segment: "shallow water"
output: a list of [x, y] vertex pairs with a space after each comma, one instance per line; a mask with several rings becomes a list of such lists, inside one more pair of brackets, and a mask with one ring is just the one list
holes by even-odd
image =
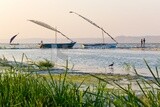
[[[66, 65], [65, 60], [68, 59], [69, 61], [69, 65], [70, 69], [74, 64], [74, 72], [87, 72], [106, 73], [118, 73], [123, 74], [132, 73], [133, 71], [132, 66], [135, 66], [139, 73], [143, 75], [150, 75], [150, 74], [144, 61], [144, 59], [147, 61], [151, 68], [155, 71], [155, 69], [156, 65], [159, 69], [160, 63], [160, 52], [158, 51], [144, 51], [140, 50], [120, 49], [63, 49], [59, 50], [55, 49], [1, 49], [0, 52], [0, 57], [4, 56], [8, 59], [13, 61], [13, 55], [17, 61], [21, 61], [22, 57], [22, 54], [25, 53], [27, 57], [31, 59], [36, 61], [38, 60], [47, 59], [52, 61], [55, 62], [60, 65]], [[113, 61], [114, 63], [114, 64], [113, 68], [109, 68], [108, 65], [112, 63]], [[130, 71], [130, 72], [127, 71], [131, 70]]]

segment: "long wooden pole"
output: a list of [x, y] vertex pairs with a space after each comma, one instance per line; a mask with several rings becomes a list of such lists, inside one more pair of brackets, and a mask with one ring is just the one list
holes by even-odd
[[73, 13], [79, 16], [88, 22], [100, 29], [105, 33], [113, 40], [118, 44], [118, 42], [108, 33], [101, 27], [96, 24], [92, 21], [85, 17], [75, 12], [71, 11], [69, 12], [72, 13]]
[[64, 34], [58, 30], [47, 24], [43, 22], [34, 20], [28, 20], [30, 21], [41, 26], [56, 32], [61, 34], [61, 35], [65, 37], [72, 42], [75, 42], [69, 38]]

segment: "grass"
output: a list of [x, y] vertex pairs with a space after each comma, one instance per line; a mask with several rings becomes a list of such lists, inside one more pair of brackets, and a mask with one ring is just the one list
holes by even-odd
[[53, 68], [54, 66], [54, 64], [53, 63], [46, 59], [43, 61], [41, 61], [37, 62], [37, 65], [42, 68]]
[[[156, 69], [156, 73], [154, 73], [147, 63], [145, 60], [145, 62], [148, 69], [153, 77], [153, 80], [147, 81], [144, 76], [139, 75], [135, 68], [136, 77], [132, 77], [128, 75], [124, 76], [116, 75], [117, 76], [111, 75], [97, 75], [93, 74], [83, 75], [69, 75], [67, 71], [68, 69], [68, 62], [66, 62], [66, 68], [63, 74], [51, 74], [49, 67], [49, 63], [41, 65], [45, 65], [48, 70], [48, 75], [33, 74], [33, 72], [30, 72], [30, 68], [32, 68], [31, 71], [34, 71], [35, 66], [41, 69], [37, 63], [28, 64], [27, 66], [20, 63], [14, 64], [14, 66], [9, 64], [5, 58], [5, 63], [8, 68], [3, 70], [0, 74], [0, 105], [3, 107], [22, 107], [20, 106], [27, 107], [160, 107], [160, 83], [159, 76], [158, 69]], [[121, 85], [118, 80], [124, 79], [122, 78], [126, 78], [131, 82], [125, 86]], [[133, 82], [129, 80], [134, 80], [135, 78], [135, 83], [139, 89], [138, 94], [134, 89], [133, 91], [132, 83]], [[108, 85], [115, 87], [109, 89]], [[30, 67], [34, 65], [34, 68]], [[1, 62], [3, 62], [3, 58]], [[23, 58], [22, 61], [23, 63]]]

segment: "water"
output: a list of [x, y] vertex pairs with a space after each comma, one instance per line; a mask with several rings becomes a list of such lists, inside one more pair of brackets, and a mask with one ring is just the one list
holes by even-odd
[[[117, 46], [117, 48], [137, 48], [141, 47], [141, 44], [139, 43], [119, 43]], [[160, 43], [146, 43], [145, 46], [147, 48], [160, 48]]]
[[[155, 71], [155, 69], [156, 65], [159, 69], [160, 63], [160, 52], [158, 51], [147, 51], [137, 50], [125, 49], [121, 49], [117, 48], [119, 49], [63, 49], [59, 50], [55, 49], [1, 49], [0, 52], [0, 57], [6, 56], [5, 57], [9, 60], [13, 60], [13, 55], [17, 61], [21, 61], [22, 55], [24, 53], [25, 53], [27, 57], [35, 61], [46, 59], [53, 61], [60, 65], [64, 65], [65, 67], [65, 60], [68, 59], [69, 61], [69, 65], [70, 69], [74, 64], [74, 72], [87, 72], [106, 73], [117, 73], [124, 74], [129, 73], [131, 72], [127, 72], [129, 67], [132, 73], [133, 71], [133, 70], [131, 66], [135, 66], [139, 73], [143, 75], [151, 75], [148, 70], [144, 60], [145, 59], [153, 70]], [[109, 68], [108, 65], [112, 63], [113, 62], [115, 63], [113, 69]], [[126, 62], [128, 65], [130, 66], [126, 66]]]
[[[36, 43], [32, 43], [28, 44], [30, 43], [15, 45], [10, 45], [6, 43], [0, 43], [0, 49], [4, 49], [17, 48], [18, 49], [19, 48], [23, 49], [21, 48], [26, 49], [34, 49], [37, 48], [35, 49], [39, 48], [38, 42], [36, 45]], [[139, 43], [119, 43], [117, 46], [117, 48], [123, 49], [122, 48], [124, 49], [133, 48], [138, 48], [142, 45]], [[146, 43], [145, 46], [147, 48], [160, 48], [160, 43]], [[80, 49], [82, 48], [82, 43], [76, 43], [73, 48]]]

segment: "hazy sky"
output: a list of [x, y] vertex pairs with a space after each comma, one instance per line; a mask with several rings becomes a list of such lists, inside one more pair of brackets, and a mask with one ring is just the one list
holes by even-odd
[[105, 29], [108, 33], [114, 37], [122, 35], [133, 36], [159, 35], [160, 35], [160, 0], [0, 0], [0, 39], [4, 38], [6, 39], [17, 33], [20, 33], [18, 38], [50, 38], [54, 37], [54, 32], [30, 22], [26, 19], [30, 19], [42, 21], [54, 27], [56, 27], [62, 32], [67, 35], [71, 38], [80, 38], [101, 37], [101, 31], [81, 18], [74, 14], [70, 14], [69, 11], [74, 11], [88, 18], [97, 24]]

